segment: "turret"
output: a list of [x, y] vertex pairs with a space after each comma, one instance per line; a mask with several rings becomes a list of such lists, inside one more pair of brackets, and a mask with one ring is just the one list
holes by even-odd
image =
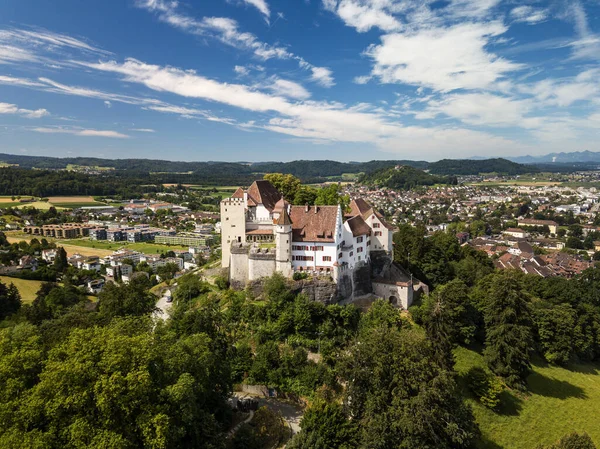
[[280, 272], [287, 277], [291, 277], [292, 273], [291, 255], [292, 243], [292, 222], [288, 212], [288, 208], [286, 204], [275, 224], [276, 261], [276, 271]]

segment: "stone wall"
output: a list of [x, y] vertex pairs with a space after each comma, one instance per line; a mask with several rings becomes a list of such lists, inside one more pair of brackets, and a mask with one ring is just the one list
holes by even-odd
[[265, 277], [269, 277], [273, 275], [275, 271], [275, 254], [270, 252], [253, 252], [250, 253], [248, 260], [248, 280], [252, 281], [260, 279]]
[[231, 246], [231, 251], [229, 271], [229, 279], [231, 287], [238, 289], [244, 288], [249, 278], [248, 268], [249, 264], [248, 256], [249, 248], [245, 245], [236, 245]]

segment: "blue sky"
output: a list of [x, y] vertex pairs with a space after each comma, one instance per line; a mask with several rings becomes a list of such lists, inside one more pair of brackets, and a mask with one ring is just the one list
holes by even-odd
[[310, 159], [362, 160], [381, 159], [423, 159], [540, 154], [557, 151], [600, 150], [600, 0], [517, 1], [499, 0], [116, 0], [91, 1], [69, 0], [3, 0], [0, 4], [0, 152], [35, 155], [190, 160], [256, 161]]

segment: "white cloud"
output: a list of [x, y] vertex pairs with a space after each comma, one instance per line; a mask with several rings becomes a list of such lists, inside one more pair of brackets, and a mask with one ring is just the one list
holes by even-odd
[[450, 94], [439, 100], [431, 100], [425, 110], [416, 114], [416, 118], [425, 119], [434, 118], [440, 114], [457, 119], [470, 125], [481, 126], [521, 126], [525, 115], [531, 110], [531, 102], [526, 100], [519, 100], [487, 93], [473, 93], [469, 94]]
[[559, 80], [551, 79], [546, 79], [535, 83], [518, 85], [519, 92], [531, 95], [544, 104], [550, 106], [567, 107], [579, 101], [592, 101], [600, 99], [600, 69], [590, 69], [580, 73], [576, 77]]
[[212, 37], [226, 45], [252, 52], [258, 58], [264, 61], [275, 59], [296, 61], [301, 68], [312, 71], [311, 79], [327, 87], [334, 85], [332, 73], [329, 69], [316, 66], [308, 62], [303, 58], [293, 53], [284, 47], [270, 44], [260, 41], [254, 34], [240, 30], [238, 22], [234, 19], [221, 17], [205, 17], [200, 20], [178, 12], [177, 3], [164, 0], [137, 0], [136, 6], [149, 11], [158, 13], [158, 19], [189, 34]]
[[330, 69], [323, 67], [319, 67], [311, 66], [310, 70], [311, 70], [312, 74], [310, 78], [311, 80], [324, 87], [333, 87], [335, 84], [334, 79], [332, 75], [332, 71]]
[[37, 118], [42, 118], [51, 114], [45, 109], [39, 109], [35, 110], [23, 109], [14, 104], [4, 103], [0, 103], [0, 114], [5, 114], [18, 115], [23, 117], [32, 119]]
[[103, 56], [108, 56], [113, 54], [93, 46], [81, 40], [69, 36], [40, 29], [34, 29], [30, 30], [9, 28], [11, 29], [0, 29], [0, 64], [31, 62], [44, 62], [51, 65], [56, 65], [54, 61], [46, 55], [63, 53], [74, 50], [85, 53]]
[[24, 78], [18, 78], [6, 76], [0, 76], [0, 84], [27, 87], [43, 87], [44, 84], [28, 79]]
[[[386, 151], [398, 152], [417, 151], [423, 157], [434, 157], [442, 151], [464, 151], [466, 155], [477, 150], [496, 150], [507, 147], [517, 151], [522, 150], [524, 146], [506, 139], [485, 133], [457, 128], [428, 128], [403, 125], [389, 120], [387, 115], [367, 104], [360, 104], [350, 108], [342, 104], [313, 101], [291, 102], [284, 97], [258, 92], [244, 85], [221, 83], [201, 76], [191, 71], [147, 64], [128, 58], [124, 63], [102, 62], [84, 65], [90, 68], [122, 75], [125, 81], [142, 84], [155, 91], [168, 92], [188, 98], [194, 98], [223, 104], [245, 110], [264, 114], [266, 120], [254, 120], [252, 126], [288, 135], [321, 141], [360, 142], [373, 144]], [[175, 110], [180, 114], [193, 111]]]
[[104, 102], [105, 107], [110, 109], [112, 107], [112, 103], [110, 101], [106, 100]]
[[28, 50], [10, 45], [4, 44], [0, 40], [0, 64], [5, 64], [23, 62], [33, 62], [38, 60], [38, 58], [35, 54]]
[[506, 27], [500, 22], [488, 23], [463, 23], [446, 28], [433, 28], [412, 32], [383, 35], [381, 45], [373, 45], [365, 52], [375, 63], [371, 74], [385, 83], [402, 83], [427, 87], [440, 91], [450, 91], [458, 89], [475, 89], [488, 88], [508, 73], [523, 67], [489, 52], [485, 48], [491, 38], [501, 35], [506, 31]]
[[568, 3], [567, 18], [573, 22], [579, 39], [570, 44], [573, 50], [573, 59], [600, 59], [600, 36], [590, 31], [586, 12], [581, 2], [575, 1]]
[[292, 81], [281, 79], [275, 78], [267, 81], [267, 88], [277, 95], [289, 98], [294, 99], [304, 100], [310, 98], [311, 94], [301, 85]]
[[241, 76], [247, 76], [250, 72], [250, 71], [247, 67], [241, 66], [236, 65], [234, 68], [235, 73]]
[[378, 28], [384, 31], [394, 31], [401, 28], [401, 24], [390, 12], [390, 7], [393, 2], [372, 0], [322, 0], [326, 9], [338, 15], [347, 26], [355, 27], [358, 32], [366, 32], [373, 28]]
[[265, 17], [268, 20], [270, 16], [270, 10], [268, 5], [266, 1], [264, 0], [243, 0], [244, 2], [245, 3], [254, 7], [260, 11]]
[[535, 24], [546, 21], [549, 17], [549, 13], [548, 9], [540, 8], [535, 8], [529, 5], [524, 5], [513, 8], [510, 13], [511, 18], [517, 22], [523, 22], [531, 24]]
[[31, 131], [48, 134], [69, 134], [78, 136], [89, 137], [96, 137], [119, 138], [129, 138], [130, 136], [114, 131], [106, 130], [85, 129], [73, 128], [51, 127], [38, 127], [34, 128], [31, 128]]
[[135, 132], [149, 133], [153, 133], [157, 132], [153, 129], [145, 128], [133, 128], [129, 130]]
[[464, 19], [477, 20], [487, 18], [499, 4], [501, 0], [450, 0], [444, 4], [435, 0], [322, 0], [324, 8], [338, 16], [347, 26], [353, 27], [359, 32], [366, 32], [375, 28], [387, 33], [403, 30], [414, 30], [439, 26]]

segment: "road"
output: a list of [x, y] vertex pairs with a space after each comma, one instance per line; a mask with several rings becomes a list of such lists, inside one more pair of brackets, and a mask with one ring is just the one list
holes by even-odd
[[259, 407], [265, 406], [274, 411], [279, 412], [290, 427], [294, 435], [300, 432], [300, 424], [303, 414], [303, 409], [299, 406], [287, 402], [283, 402], [275, 398], [268, 398], [258, 397], [244, 393], [235, 392], [234, 395], [240, 398], [245, 397], [253, 397], [259, 401]]
[[156, 305], [157, 310], [154, 312], [154, 316], [158, 318], [163, 318], [161, 319], [166, 320], [169, 316], [168, 312], [171, 308], [173, 304], [171, 301], [171, 303], [167, 302], [167, 297], [163, 296], [158, 301]]

